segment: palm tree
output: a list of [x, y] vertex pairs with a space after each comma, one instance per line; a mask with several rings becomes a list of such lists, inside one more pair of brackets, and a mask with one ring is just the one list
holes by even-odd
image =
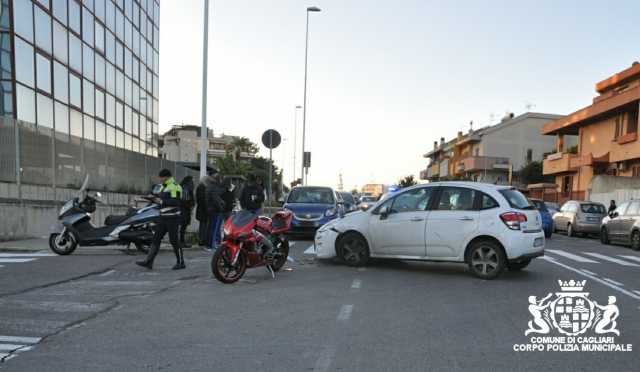
[[259, 150], [257, 145], [245, 137], [236, 137], [228, 147], [228, 150], [236, 161], [240, 159], [241, 153], [244, 152], [248, 153], [251, 155], [255, 155]]

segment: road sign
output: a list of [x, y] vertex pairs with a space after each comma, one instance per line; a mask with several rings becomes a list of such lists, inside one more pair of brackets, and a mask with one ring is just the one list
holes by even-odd
[[311, 152], [304, 152], [303, 162], [303, 166], [306, 168], [309, 168], [311, 164]]
[[279, 133], [276, 130], [270, 129], [266, 131], [265, 131], [262, 136], [262, 142], [264, 146], [270, 149], [272, 149], [276, 148], [280, 145], [281, 141], [281, 137]]

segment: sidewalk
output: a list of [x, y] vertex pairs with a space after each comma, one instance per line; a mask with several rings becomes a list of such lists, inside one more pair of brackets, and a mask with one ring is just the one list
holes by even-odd
[[[32, 239], [28, 239], [9, 241], [0, 242], [0, 251], [39, 251], [43, 250], [50, 251], [49, 246], [48, 239], [42, 238], [34, 238]], [[111, 245], [109, 246], [85, 247], [89, 249], [105, 249], [124, 250], [127, 246], [119, 245]], [[161, 250], [173, 250], [167, 239], [166, 238], [161, 245]], [[201, 249], [197, 246], [193, 246], [190, 248], [183, 248], [186, 250]], [[130, 249], [135, 250], [133, 244]], [[83, 247], [79, 247], [76, 249], [83, 249]]]

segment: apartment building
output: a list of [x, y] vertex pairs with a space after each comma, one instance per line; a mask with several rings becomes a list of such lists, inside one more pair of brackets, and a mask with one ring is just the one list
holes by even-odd
[[[475, 130], [471, 130], [467, 133], [459, 132], [456, 138], [446, 143], [442, 137], [439, 142], [434, 142], [434, 149], [423, 156], [430, 159], [429, 167], [421, 173], [421, 179], [433, 181], [459, 179], [498, 184], [510, 184], [514, 174], [531, 161], [542, 160], [545, 153], [553, 152], [555, 147], [555, 141], [539, 134], [540, 130], [547, 123], [562, 117], [558, 115], [529, 112], [518, 116], [511, 114], [505, 116], [500, 123]], [[576, 138], [567, 138], [567, 144], [575, 143]]]
[[[543, 127], [541, 133], [548, 136], [554, 136], [556, 141], [556, 152], [544, 159], [543, 174], [555, 176], [557, 189], [563, 199], [585, 199], [592, 179], [596, 175], [609, 175], [629, 177], [640, 177], [640, 143], [638, 139], [638, 116], [640, 97], [640, 65], [636, 62], [630, 67], [594, 85], [598, 96], [594, 98], [592, 104], [566, 116], [549, 123]], [[577, 151], [569, 152], [565, 143], [568, 135], [577, 136], [578, 140]]]
[[[186, 163], [195, 163], [199, 162], [200, 152], [200, 133], [201, 127], [193, 125], [176, 125], [160, 137], [160, 155], [163, 159]], [[228, 135], [214, 136], [212, 131], [208, 130], [207, 136], [209, 140], [207, 158], [209, 164], [214, 163], [215, 159], [224, 157], [233, 147], [234, 143], [239, 137]], [[240, 153], [240, 160], [247, 160], [256, 156], [249, 151], [243, 149]]]

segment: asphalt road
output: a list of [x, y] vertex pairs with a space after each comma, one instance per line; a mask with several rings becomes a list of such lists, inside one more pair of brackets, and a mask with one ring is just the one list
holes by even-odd
[[[208, 252], [188, 251], [186, 270], [172, 272], [173, 256], [168, 251], [160, 255], [154, 271], [148, 272], [132, 264], [136, 258], [117, 251], [81, 251], [69, 257], [7, 253], [0, 254], [0, 342], [1, 370], [12, 371], [213, 371], [218, 370], [241, 371], [515, 371], [548, 370], [581, 371], [636, 370], [640, 345], [640, 253], [621, 246], [603, 246], [596, 240], [555, 235], [547, 244], [547, 255], [521, 272], [508, 272], [496, 281], [481, 281], [470, 276], [463, 265], [390, 261], [374, 262], [366, 268], [350, 268], [331, 261], [317, 261], [308, 252], [311, 241], [296, 241], [292, 248], [292, 260], [273, 280], [264, 268], [249, 270], [242, 282], [225, 286], [211, 278]], [[528, 344], [533, 335], [523, 336], [531, 317], [527, 309], [529, 296], [542, 296], [560, 291], [557, 280], [587, 280], [584, 290], [602, 306], [610, 296], [616, 296], [619, 313], [615, 344], [633, 344], [631, 352], [514, 351], [514, 345]], [[23, 263], [9, 258], [29, 259]]]

